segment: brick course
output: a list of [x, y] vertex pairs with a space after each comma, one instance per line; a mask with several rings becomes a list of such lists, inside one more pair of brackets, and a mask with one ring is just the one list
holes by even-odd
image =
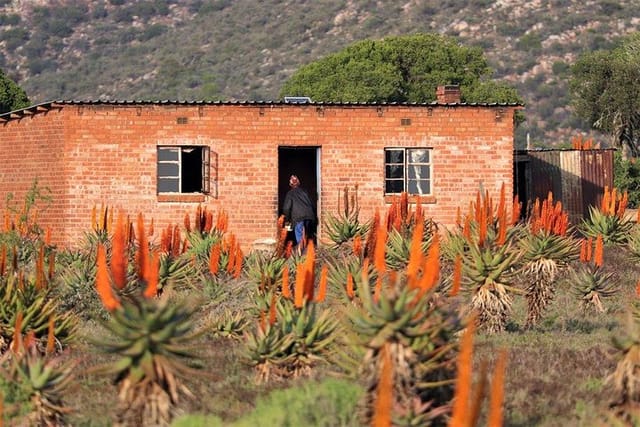
[[[51, 228], [54, 242], [72, 248], [89, 229], [92, 208], [103, 204], [136, 216], [141, 211], [147, 220], [153, 218], [156, 231], [170, 223], [181, 224], [186, 212], [192, 216], [199, 202], [167, 201], [156, 193], [156, 146], [161, 145], [207, 145], [217, 154], [218, 198], [206, 196], [201, 204], [214, 213], [223, 208], [229, 215], [230, 228], [247, 249], [254, 241], [274, 237], [278, 195], [278, 146], [320, 147], [321, 157], [320, 219], [329, 212], [337, 213], [338, 194], [345, 185], [358, 185], [362, 220], [369, 219], [377, 209], [386, 209], [384, 193], [384, 147], [429, 147], [433, 149], [432, 160], [433, 195], [424, 206], [426, 214], [447, 227], [454, 223], [458, 207], [464, 211], [481, 185], [496, 198], [504, 182], [508, 194], [512, 194], [513, 158], [513, 106], [432, 105], [202, 104], [63, 103], [45, 111], [0, 123], [0, 198], [12, 193], [20, 204], [36, 177], [40, 185], [52, 189], [52, 204], [39, 214], [40, 225]], [[178, 118], [187, 118], [186, 124], [178, 124]]]

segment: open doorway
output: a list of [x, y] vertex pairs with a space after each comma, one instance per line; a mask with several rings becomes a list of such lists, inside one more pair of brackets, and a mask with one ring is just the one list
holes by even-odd
[[[320, 147], [279, 146], [278, 151], [278, 216], [282, 215], [282, 210], [284, 199], [289, 188], [289, 177], [292, 175], [297, 175], [301, 183], [301, 187], [307, 192], [318, 213], [318, 217], [320, 217], [319, 195], [320, 193]], [[289, 236], [292, 240], [296, 239], [292, 236]], [[320, 231], [318, 223], [318, 233]]]

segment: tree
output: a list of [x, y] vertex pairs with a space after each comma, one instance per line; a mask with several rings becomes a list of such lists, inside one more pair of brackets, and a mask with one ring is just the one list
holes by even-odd
[[623, 149], [623, 154], [626, 159], [630, 156], [637, 157], [640, 152], [640, 85], [640, 31], [622, 40], [620, 44], [611, 50], [603, 50], [582, 54], [571, 68], [570, 89], [574, 114], [584, 120], [593, 128], [610, 135], [613, 146]]
[[29, 106], [30, 102], [25, 91], [9, 78], [0, 69], [0, 114], [15, 110]]
[[310, 96], [314, 101], [335, 102], [429, 102], [435, 100], [436, 86], [449, 84], [460, 85], [462, 102], [522, 102], [514, 89], [489, 79], [491, 71], [480, 47], [463, 47], [453, 38], [435, 34], [415, 34], [417, 35], [389, 37], [381, 40], [366, 40], [355, 43], [338, 52], [301, 67], [283, 86], [280, 96]]

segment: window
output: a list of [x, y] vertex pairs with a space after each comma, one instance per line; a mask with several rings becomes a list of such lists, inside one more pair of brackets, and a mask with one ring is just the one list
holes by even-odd
[[157, 189], [158, 193], [203, 193], [208, 194], [210, 191], [210, 152], [209, 147], [203, 146], [158, 146], [157, 151]]
[[431, 184], [431, 149], [425, 148], [387, 148], [385, 151], [385, 194], [398, 194], [404, 192], [409, 194], [430, 195], [432, 191]]

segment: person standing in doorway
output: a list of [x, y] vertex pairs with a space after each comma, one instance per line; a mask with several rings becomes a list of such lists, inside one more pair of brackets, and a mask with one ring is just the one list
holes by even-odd
[[309, 240], [315, 240], [316, 226], [317, 218], [316, 209], [306, 191], [301, 188], [301, 184], [299, 178], [295, 175], [291, 175], [289, 181], [290, 188], [285, 197], [283, 207], [283, 213], [285, 217], [285, 221], [289, 222], [293, 227], [296, 241], [296, 247], [299, 254], [303, 252]]

